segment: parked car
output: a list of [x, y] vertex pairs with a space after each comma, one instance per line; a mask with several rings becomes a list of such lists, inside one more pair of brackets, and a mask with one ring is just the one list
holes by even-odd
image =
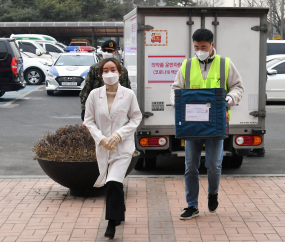
[[285, 54], [280, 54], [276, 55], [271, 55], [266, 57], [266, 63], [274, 59], [279, 58], [285, 57]]
[[40, 45], [54, 57], [56, 58], [62, 53], [64, 53], [64, 49], [63, 48], [58, 46], [56, 43], [57, 42], [45, 41], [37, 41]]
[[281, 57], [283, 58], [277, 58], [270, 61], [266, 64], [267, 71], [268, 77], [266, 87], [267, 101], [285, 101], [285, 57]]
[[285, 40], [267, 40], [267, 56], [274, 55], [285, 54]]
[[47, 35], [35, 34], [11, 34], [10, 38], [13, 38], [19, 40], [32, 40], [36, 41], [40, 40], [45, 41], [56, 41], [54, 42], [58, 41], [56, 39], [52, 37]]
[[69, 46], [90, 46], [90, 44], [88, 40], [86, 39], [72, 39], [72, 40]]
[[88, 74], [90, 66], [100, 61], [96, 53], [92, 52], [88, 52], [84, 51], [85, 52], [70, 52], [61, 54], [57, 60], [47, 73], [46, 80], [46, 89], [48, 95], [53, 95], [54, 91], [61, 90], [80, 90], [84, 87], [85, 81], [85, 76]]
[[16, 91], [22, 89], [26, 87], [26, 83], [23, 77], [23, 61], [18, 47], [15, 42], [15, 39], [0, 38], [0, 97], [4, 95], [8, 91]]
[[57, 59], [54, 57], [40, 45], [39, 44], [38, 42], [30, 40], [16, 40], [16, 42], [21, 52], [29, 52], [35, 54], [40, 58], [48, 59], [52, 59], [54, 61]]
[[32, 85], [36, 85], [40, 84], [45, 80], [47, 72], [53, 64], [52, 59], [46, 59], [40, 58], [36, 55], [29, 52], [22, 52], [21, 54], [23, 59], [24, 75], [24, 77], [27, 83]]

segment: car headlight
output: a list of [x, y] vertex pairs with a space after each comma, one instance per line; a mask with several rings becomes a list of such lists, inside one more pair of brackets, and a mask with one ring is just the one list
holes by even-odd
[[40, 63], [44, 65], [51, 66], [52, 64], [48, 62], [43, 61], [39, 61]]
[[52, 78], [57, 77], [48, 71], [47, 72], [47, 76], [52, 77]]

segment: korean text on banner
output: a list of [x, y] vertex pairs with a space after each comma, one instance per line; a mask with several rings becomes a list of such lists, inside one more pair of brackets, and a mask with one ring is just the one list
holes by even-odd
[[162, 84], [173, 83], [176, 76], [177, 72], [181, 66], [184, 59], [186, 58], [185, 55], [149, 55], [148, 58], [148, 83], [151, 84]]
[[132, 17], [131, 20], [131, 47], [130, 45], [131, 49], [136, 50], [137, 48], [137, 39], [136, 41], [137, 35], [137, 17], [136, 15]]

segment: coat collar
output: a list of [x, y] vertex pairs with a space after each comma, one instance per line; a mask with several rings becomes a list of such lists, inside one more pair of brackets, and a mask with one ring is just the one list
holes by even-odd
[[100, 88], [100, 92], [99, 95], [100, 99], [99, 101], [101, 105], [100, 105], [102, 109], [106, 116], [110, 119], [118, 108], [119, 108], [124, 96], [124, 90], [120, 84], [118, 86], [117, 92], [115, 97], [111, 108], [110, 113], [109, 113], [107, 97], [106, 89], [106, 85]]
[[[120, 84], [119, 82], [117, 92], [116, 97], [117, 95], [119, 99], [120, 97], [120, 99], [124, 97], [124, 91], [121, 85]], [[99, 96], [101, 98], [105, 98], [107, 96], [106, 91], [106, 85], [105, 85], [101, 88]]]

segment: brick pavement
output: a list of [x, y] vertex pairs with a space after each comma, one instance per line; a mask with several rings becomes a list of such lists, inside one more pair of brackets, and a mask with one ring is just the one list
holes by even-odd
[[[220, 206], [216, 214], [209, 213], [207, 206], [207, 177], [200, 178], [200, 185], [199, 204], [200, 216], [190, 220], [183, 221], [178, 218], [186, 204], [185, 199], [184, 182], [182, 177], [174, 178], [128, 178], [123, 182], [126, 195], [126, 222], [117, 227], [116, 235], [113, 241], [140, 242], [188, 242], [233, 241], [237, 242], [248, 241], [285, 241], [285, 177], [222, 177], [219, 195]], [[100, 242], [109, 240], [103, 237], [107, 223], [104, 219], [104, 211], [105, 201], [104, 197], [82, 198], [70, 196], [68, 189], [59, 185], [50, 179], [0, 179], [0, 242], [8, 241], [27, 242], [33, 241], [58, 242], [72, 241], [81, 242]]]

